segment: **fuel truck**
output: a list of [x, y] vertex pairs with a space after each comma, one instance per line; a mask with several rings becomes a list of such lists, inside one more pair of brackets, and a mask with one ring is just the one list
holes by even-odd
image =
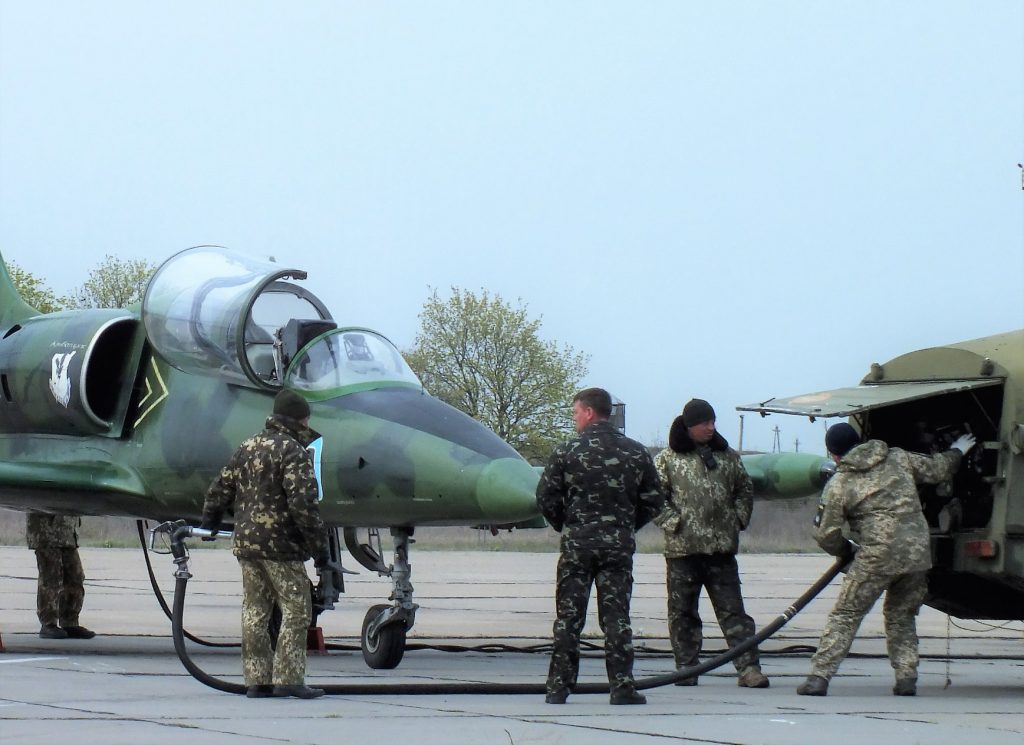
[[742, 411], [823, 418], [846, 417], [865, 439], [878, 439], [907, 451], [929, 454], [947, 449], [954, 439], [967, 431], [975, 435], [979, 444], [966, 456], [952, 482], [918, 488], [929, 527], [933, 565], [926, 604], [960, 619], [1024, 620], [1024, 329], [968, 341], [911, 352], [872, 366], [857, 386], [765, 401], [736, 408]]

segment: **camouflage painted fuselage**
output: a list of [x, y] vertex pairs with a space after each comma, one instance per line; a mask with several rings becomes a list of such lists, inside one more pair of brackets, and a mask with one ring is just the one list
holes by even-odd
[[[0, 259], [0, 505], [22, 510], [199, 521], [207, 488], [243, 440], [261, 430], [282, 382], [310, 400], [311, 426], [324, 436], [314, 447], [322, 518], [328, 525], [354, 527], [409, 527], [417, 525], [543, 525], [534, 497], [539, 473], [487, 427], [426, 393], [391, 342], [367, 328], [338, 328], [317, 298], [283, 278], [305, 278], [305, 273], [218, 247], [194, 247], [167, 259], [152, 278], [141, 307], [38, 313], [21, 301]], [[800, 455], [798, 464], [748, 460], [758, 492], [775, 497], [814, 493], [824, 482], [816, 459]], [[274, 357], [291, 340], [295, 347]]]
[[[68, 513], [136, 516], [157, 519], [187, 518], [199, 520], [204, 492], [240, 443], [262, 427], [272, 405], [273, 394], [229, 384], [212, 377], [187, 375], [150, 356], [125, 419], [125, 437], [24, 432], [11, 417], [0, 419], [0, 469], [0, 504], [17, 509], [35, 508]], [[324, 435], [319, 464], [323, 516], [328, 524], [354, 526], [501, 524], [527, 520], [537, 515], [533, 494], [537, 477], [535, 471], [510, 447], [481, 424], [427, 394], [406, 388], [382, 388], [311, 402], [311, 426]], [[34, 399], [39, 408], [59, 407], [42, 380]]]

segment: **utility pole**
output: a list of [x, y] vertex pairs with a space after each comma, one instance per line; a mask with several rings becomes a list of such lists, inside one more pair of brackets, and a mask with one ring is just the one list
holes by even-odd
[[777, 452], [781, 452], [780, 435], [780, 429], [777, 424], [773, 429], [774, 435], [773, 447], [772, 451], [773, 453]]
[[744, 415], [740, 413], [739, 418], [740, 422], [739, 433], [738, 452], [743, 453], [744, 422]]
[[800, 453], [799, 449], [800, 443], [799, 437], [798, 436], [795, 440], [794, 444], [795, 448], [795, 452]]

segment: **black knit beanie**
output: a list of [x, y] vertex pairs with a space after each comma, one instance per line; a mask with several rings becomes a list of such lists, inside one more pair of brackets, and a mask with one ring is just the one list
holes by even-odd
[[292, 418], [298, 421], [310, 416], [310, 408], [306, 400], [291, 390], [283, 389], [275, 396], [273, 411], [274, 414]]
[[713, 408], [707, 401], [700, 399], [691, 399], [684, 407], [682, 414], [683, 422], [686, 427], [691, 427], [704, 422], [715, 420], [716, 416]]
[[826, 433], [825, 440], [826, 447], [829, 453], [842, 457], [859, 444], [861, 440], [860, 436], [854, 428], [846, 422], [843, 422], [830, 426]]

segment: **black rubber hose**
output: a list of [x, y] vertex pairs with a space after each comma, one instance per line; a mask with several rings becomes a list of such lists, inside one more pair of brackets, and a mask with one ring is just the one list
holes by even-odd
[[195, 664], [188, 655], [186, 647], [182, 622], [184, 610], [185, 593], [188, 581], [187, 577], [179, 576], [175, 583], [174, 606], [172, 616], [172, 633], [175, 649], [186, 670], [199, 681], [212, 688], [229, 693], [244, 694], [247, 689], [245, 685], [221, 680], [206, 673]]
[[[145, 528], [142, 520], [136, 520], [140, 542], [143, 552], [151, 587], [158, 602], [166, 617], [173, 622], [173, 617], [157, 581], [153, 569], [145, 539]], [[196, 643], [203, 646], [222, 648], [235, 648], [240, 647], [240, 643], [232, 643], [212, 642], [195, 636], [186, 630], [183, 630], [183, 636]]]
[[[723, 653], [700, 664], [679, 669], [669, 674], [636, 680], [636, 688], [641, 690], [673, 684], [683, 679], [693, 677], [721, 666], [770, 637], [798, 613], [832, 581], [849, 562], [850, 558], [837, 558], [831, 567], [791, 605], [773, 621], [752, 637]], [[356, 684], [352, 685], [330, 684], [320, 686], [330, 695], [455, 695], [459, 694], [496, 695], [525, 694], [542, 695], [547, 691], [543, 683], [451, 683], [410, 683]], [[239, 694], [246, 692], [246, 685], [224, 681], [209, 675], [192, 662], [186, 649], [182, 623], [187, 577], [179, 577], [176, 582], [172, 623], [172, 633], [176, 652], [188, 672], [205, 685], [225, 692]], [[574, 694], [608, 694], [610, 689], [607, 683], [577, 684]]]

